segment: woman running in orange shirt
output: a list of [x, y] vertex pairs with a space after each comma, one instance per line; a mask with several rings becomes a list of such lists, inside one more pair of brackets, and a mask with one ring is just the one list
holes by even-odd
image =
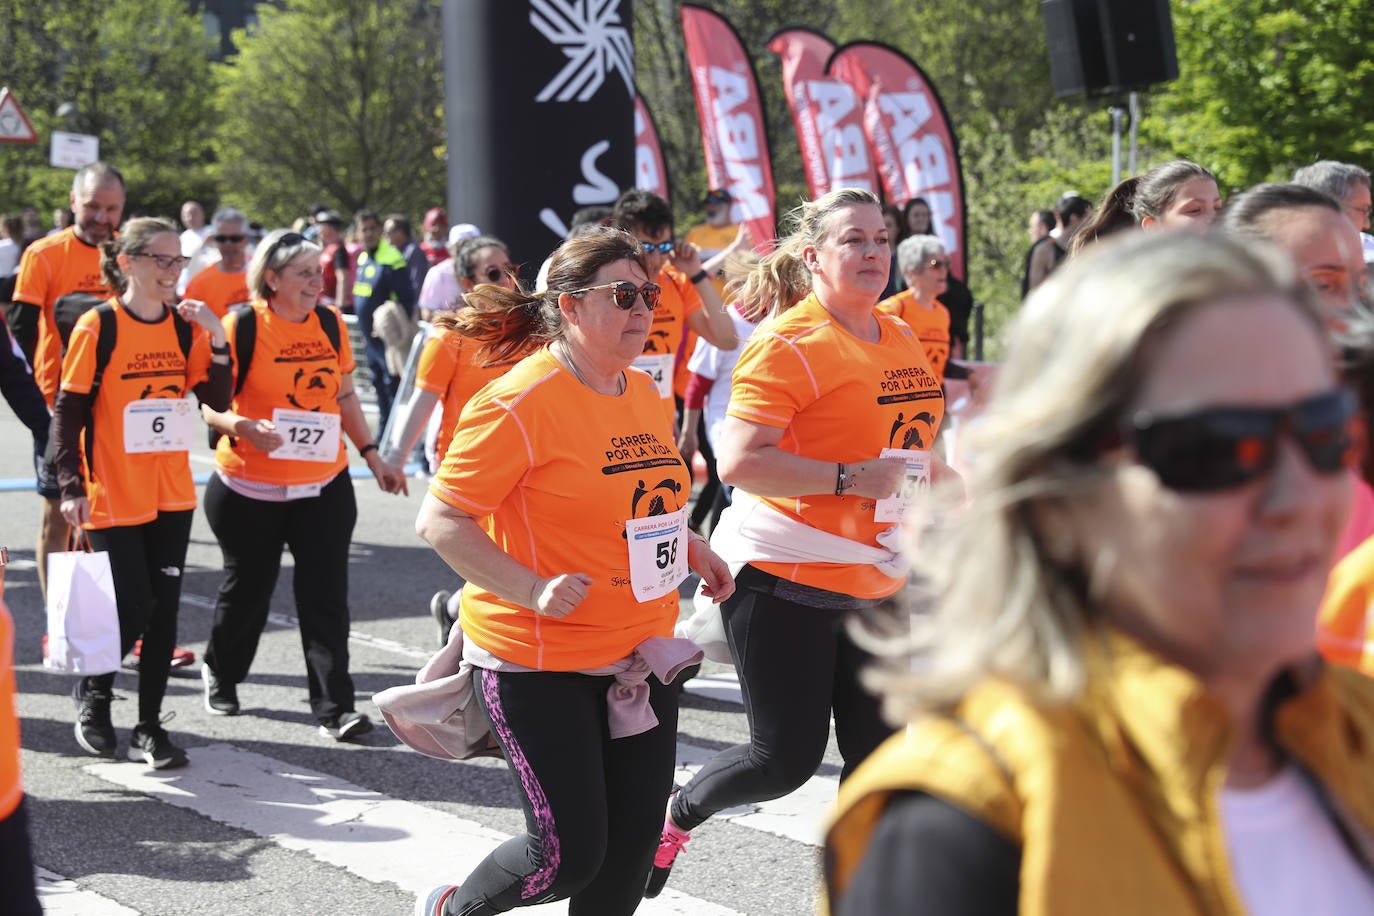
[[[910, 236], [897, 246], [896, 264], [906, 282], [905, 290], [879, 303], [879, 309], [902, 319], [915, 332], [923, 347], [937, 380], [943, 382], [946, 366], [951, 353], [950, 316], [946, 307], [936, 298], [948, 289], [950, 261], [943, 244], [938, 237], [931, 235]], [[953, 346], [957, 350], [957, 340]]]
[[[322, 290], [321, 249], [298, 233], [278, 230], [262, 241], [249, 266], [248, 285], [255, 298], [251, 312], [236, 312], [227, 319], [227, 331], [238, 361], [233, 402], [221, 412], [205, 412], [211, 427], [222, 434], [216, 450], [216, 471], [206, 489], [205, 512], [222, 549], [225, 577], [217, 597], [214, 621], [202, 668], [207, 712], [218, 715], [238, 715], [240, 708], [236, 687], [247, 677], [266, 621], [285, 545], [295, 561], [293, 585], [306, 664], [311, 709], [324, 736], [343, 741], [371, 730], [370, 719], [355, 709], [353, 682], [349, 673], [348, 550], [358, 513], [342, 433], [352, 440], [385, 493], [406, 492], [404, 472], [381, 461], [352, 384], [354, 361], [342, 317], [335, 308], [316, 305]], [[254, 344], [250, 354], [239, 339], [251, 319]]]
[[[192, 441], [202, 431], [186, 395], [192, 388], [205, 406], [222, 409], [228, 402], [232, 383], [228, 348], [222, 323], [204, 303], [187, 300], [169, 309], [184, 259], [176, 226], [164, 219], [139, 218], [128, 221], [118, 237], [102, 244], [101, 270], [105, 281], [118, 297], [84, 314], [75, 325], [64, 360], [53, 424], [62, 515], [72, 527], [84, 526], [93, 549], [108, 552], [119, 614], [122, 652], [127, 653], [141, 636], [143, 643], [139, 672], [138, 722], [132, 733], [128, 756], [157, 768], [183, 766], [188, 758], [163, 729], [161, 712], [176, 635], [182, 576], [196, 498], [188, 457]], [[115, 672], [82, 677], [73, 691], [78, 710], [75, 734], [80, 747], [97, 756], [113, 756], [117, 741], [109, 712]], [[112, 350], [102, 352], [102, 338], [107, 344], [114, 330]]]
[[673, 433], [653, 379], [630, 366], [641, 353], [661, 291], [649, 278], [639, 243], [619, 230], [604, 229], [564, 242], [552, 257], [546, 289], [531, 293], [486, 284], [469, 294], [455, 327], [480, 343], [479, 358], [494, 362], [530, 354], [474, 396], [463, 411], [449, 452], [422, 505], [416, 529], [466, 581], [461, 602], [462, 657], [474, 667], [475, 693], [514, 773], [526, 812], [527, 834], [507, 841], [477, 866], [460, 887], [446, 883], [418, 899], [417, 914], [488, 914], [568, 897], [570, 915], [627, 916], [636, 910], [653, 858], [662, 800], [671, 786], [676, 744], [677, 696], [673, 681], [701, 655], [692, 643], [671, 638], [679, 607], [678, 587], [691, 569], [702, 575], [708, 594], [721, 601], [734, 589], [723, 563], [686, 523], [690, 473], [673, 444]]
[[[400, 433], [390, 435], [382, 447], [384, 460], [402, 466], [430, 420], [436, 406], [442, 404], [435, 442], [433, 465], [427, 469], [434, 474], [446, 454], [461, 411], [470, 398], [488, 382], [503, 375], [514, 364], [514, 360], [488, 364], [478, 357], [478, 343], [459, 334], [454, 314], [464, 306], [462, 298], [436, 316], [422, 350], [411, 397], [395, 420]], [[493, 284], [514, 291], [519, 270], [511, 261], [506, 245], [492, 236], [478, 236], [462, 243], [448, 268], [456, 272], [463, 294], [470, 292], [479, 284]], [[439, 646], [444, 646], [459, 610], [460, 592], [443, 589], [432, 595], [429, 609], [438, 626]]]
[[[876, 605], [902, 588], [906, 577], [893, 550], [907, 491], [929, 483], [933, 443], [944, 414], [943, 395], [919, 341], [905, 323], [875, 308], [888, 279], [889, 237], [879, 202], [869, 191], [842, 188], [798, 209], [796, 230], [755, 268], [778, 288], [770, 318], [751, 336], [736, 367], [718, 458], [721, 479], [737, 488], [710, 541], [736, 570], [738, 591], [721, 606], [727, 641], [737, 667], [751, 731], [751, 742], [719, 753], [673, 796], [645, 896], [657, 896], [691, 830], [722, 809], [780, 797], [794, 790], [816, 771], [826, 747], [832, 710], [846, 777], [892, 730], [858, 677], [871, 658], [845, 631], [850, 613]], [[812, 292], [790, 308], [786, 281], [804, 274]]]

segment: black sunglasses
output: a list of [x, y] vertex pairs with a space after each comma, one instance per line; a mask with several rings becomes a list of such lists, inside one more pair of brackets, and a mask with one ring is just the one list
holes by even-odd
[[1140, 463], [1155, 472], [1163, 486], [1179, 492], [1212, 492], [1243, 486], [1273, 469], [1281, 435], [1292, 436], [1314, 470], [1331, 475], [1352, 466], [1356, 451], [1353, 422], [1357, 400], [1349, 390], [1338, 388], [1285, 407], [1217, 407], [1184, 414], [1157, 416], [1140, 412], [1121, 429], [1122, 440], [1131, 445]]
[[483, 272], [487, 282], [494, 284], [499, 283], [508, 276], [517, 276], [520, 270], [514, 265], [508, 264], [501, 267], [492, 266], [488, 268]]
[[655, 253], [664, 254], [671, 254], [675, 247], [675, 242], [670, 240], [657, 243], [647, 242], [641, 243], [644, 255], [650, 255]]
[[613, 289], [613, 301], [617, 308], [627, 311], [632, 308], [637, 297], [642, 296], [647, 309], [653, 311], [660, 304], [661, 288], [658, 283], [648, 282], [639, 288], [627, 281], [620, 281], [569, 291], [570, 295], [579, 295], [596, 290], [605, 289]]
[[216, 243], [240, 243], [245, 241], [247, 237], [245, 234], [218, 234], [212, 237]]

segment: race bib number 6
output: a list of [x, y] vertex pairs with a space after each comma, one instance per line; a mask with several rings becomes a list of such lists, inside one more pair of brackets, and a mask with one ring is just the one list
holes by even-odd
[[195, 403], [187, 399], [152, 398], [131, 402], [124, 409], [123, 419], [125, 452], [129, 454], [137, 453], [189, 451], [196, 428], [197, 409]]
[[333, 414], [276, 408], [273, 413], [272, 421], [283, 440], [283, 445], [269, 454], [271, 458], [326, 462], [338, 459], [340, 440], [339, 415]]
[[626, 536], [629, 553], [631, 586], [636, 600], [642, 602], [651, 600], [673, 592], [688, 575], [687, 557], [689, 541], [688, 512], [685, 508], [669, 514], [626, 520]]

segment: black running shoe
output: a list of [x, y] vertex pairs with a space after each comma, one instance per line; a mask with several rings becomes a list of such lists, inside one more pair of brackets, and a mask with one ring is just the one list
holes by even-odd
[[335, 717], [321, 720], [319, 728], [320, 734], [338, 741], [343, 741], [370, 732], [373, 726], [370, 719], [364, 714], [354, 711], [346, 711]]
[[128, 751], [128, 758], [132, 761], [143, 761], [155, 769], [174, 768], [186, 765], [188, 761], [186, 752], [172, 743], [167, 732], [160, 723], [148, 724], [139, 723], [133, 730]]
[[204, 687], [204, 706], [211, 715], [228, 716], [236, 716], [240, 714], [240, 705], [236, 691], [236, 685], [220, 680], [211, 667], [207, 663], [202, 663], [201, 674]]
[[110, 707], [113, 697], [111, 693], [96, 689], [88, 689], [85, 685], [85, 678], [80, 678], [73, 689], [73, 699], [77, 708], [77, 719], [75, 725], [75, 736], [79, 745], [90, 754], [103, 757], [114, 757], [117, 750], [117, 741], [110, 713]]

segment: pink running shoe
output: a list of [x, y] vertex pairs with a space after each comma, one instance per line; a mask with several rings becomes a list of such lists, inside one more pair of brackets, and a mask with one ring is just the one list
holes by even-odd
[[647, 898], [653, 898], [659, 895], [666, 883], [675, 859], [690, 839], [690, 833], [679, 829], [669, 821], [665, 821], [663, 830], [643, 896]]

